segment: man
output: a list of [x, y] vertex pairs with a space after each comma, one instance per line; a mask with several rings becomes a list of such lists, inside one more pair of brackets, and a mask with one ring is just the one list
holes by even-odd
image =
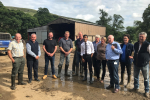
[[70, 31], [65, 31], [65, 35], [64, 36], [66, 37], [61, 38], [59, 42], [59, 47], [61, 52], [60, 55], [60, 61], [58, 67], [58, 77], [59, 79], [60, 75], [63, 63], [65, 58], [66, 58], [65, 71], [65, 75], [68, 76], [69, 76], [68, 72], [67, 74], [70, 60], [70, 54], [73, 48], [72, 40], [69, 38], [70, 33], [68, 32]]
[[73, 61], [72, 70], [73, 74], [75, 74], [75, 70], [76, 60], [76, 55], [77, 51], [76, 44], [77, 39], [79, 39], [79, 37], [80, 36], [76, 35], [76, 40], [74, 42], [75, 47], [75, 51]]
[[93, 43], [94, 49], [94, 53], [92, 59], [94, 70], [94, 76], [96, 76], [96, 67], [97, 53], [97, 45], [101, 43], [100, 39], [100, 35], [95, 35], [95, 41]]
[[[141, 69], [144, 78], [145, 94], [146, 97], [149, 97], [149, 58], [150, 50], [150, 46], [149, 42], [146, 41], [147, 35], [148, 34], [144, 32], [140, 32], [142, 33], [139, 33], [139, 41], [134, 44], [134, 86], [133, 90], [136, 91], [138, 91], [139, 87], [139, 75]], [[133, 58], [131, 55], [130, 58]]]
[[92, 73], [93, 75], [92, 68], [92, 58], [94, 51], [93, 43], [89, 41], [88, 40], [88, 36], [86, 35], [83, 36], [84, 40], [84, 41], [81, 45], [81, 52], [82, 60], [84, 67], [84, 76], [85, 74], [83, 81], [86, 81], [87, 79], [87, 63], [88, 63], [90, 75], [90, 81], [89, 81], [91, 85], [92, 81]]
[[108, 38], [108, 43], [106, 47], [106, 56], [107, 64], [109, 72], [110, 80], [110, 84], [107, 88], [106, 86], [107, 89], [114, 88], [114, 84], [115, 84], [115, 88], [114, 93], [118, 92], [119, 90], [119, 81], [118, 70], [119, 60], [120, 54], [121, 54], [123, 53], [119, 43], [114, 41], [114, 37], [113, 35], [109, 35]]
[[122, 47], [123, 54], [120, 55], [120, 59], [121, 69], [121, 80], [120, 85], [123, 85], [124, 83], [124, 79], [125, 67], [126, 67], [128, 75], [128, 82], [126, 86], [127, 88], [130, 84], [131, 80], [131, 67], [133, 59], [130, 59], [129, 56], [131, 56], [131, 55], [134, 50], [133, 44], [129, 43], [130, 35], [129, 34], [125, 34], [123, 37], [123, 43], [121, 45], [121, 49]]
[[28, 79], [29, 79], [28, 83], [31, 83], [32, 79], [32, 67], [34, 71], [34, 77], [35, 81], [40, 81], [38, 78], [38, 60], [41, 55], [40, 47], [37, 41], [36, 40], [36, 34], [34, 33], [30, 35], [32, 36], [30, 37], [31, 39], [27, 42], [26, 47], [27, 50], [26, 51], [27, 64], [28, 72]]
[[54, 67], [55, 59], [55, 53], [57, 50], [57, 45], [56, 40], [53, 39], [53, 34], [51, 31], [48, 35], [48, 39], [45, 39], [43, 43], [43, 49], [45, 53], [45, 67], [43, 79], [46, 79], [47, 75], [48, 67], [49, 63], [49, 59], [51, 63], [52, 76], [55, 80], [57, 77], [55, 75], [55, 65]]
[[17, 72], [18, 74], [18, 85], [25, 85], [27, 84], [23, 82], [23, 74], [25, 62], [24, 48], [21, 38], [22, 38], [20, 33], [16, 33], [15, 36], [15, 40], [14, 40], [11, 42], [10, 43], [7, 49], [8, 51], [8, 55], [12, 62], [12, 67], [13, 65], [11, 76], [11, 89], [13, 90], [17, 89], [15, 87], [15, 79]]
[[82, 32], [79, 32], [78, 35], [79, 35], [79, 39], [77, 39], [76, 44], [77, 51], [76, 56], [76, 74], [74, 75], [78, 75], [79, 67], [79, 62], [80, 64], [80, 73], [83, 74], [83, 69], [81, 55], [81, 44], [85, 41], [83, 40], [83, 36]]

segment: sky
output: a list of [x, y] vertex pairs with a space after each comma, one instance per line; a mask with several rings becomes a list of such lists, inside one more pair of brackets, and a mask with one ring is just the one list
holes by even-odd
[[94, 22], [94, 23], [98, 20], [99, 20], [100, 15], [99, 14], [99, 9], [102, 9], [106, 11], [109, 15], [113, 16], [113, 14], [117, 14], [121, 15], [124, 19], [124, 25], [125, 27], [129, 26], [133, 26], [133, 22], [136, 20], [138, 20], [142, 21], [142, 15], [144, 11], [148, 6], [150, 4], [150, 0], [0, 0], [4, 5], [5, 6], [11, 6], [24, 8], [28, 8], [38, 10], [39, 7], [46, 8], [48, 8], [50, 12], [51, 13], [56, 14], [61, 16], [65, 16], [67, 17], [83, 19], [89, 21]]

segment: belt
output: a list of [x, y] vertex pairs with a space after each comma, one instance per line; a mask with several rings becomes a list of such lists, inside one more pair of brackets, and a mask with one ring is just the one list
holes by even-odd
[[107, 60], [110, 61], [116, 61], [120, 59], [115, 59], [117, 60]]
[[91, 56], [91, 54], [83, 54], [83, 56]]
[[12, 57], [15, 58], [22, 58], [24, 56], [19, 56], [21, 57]]

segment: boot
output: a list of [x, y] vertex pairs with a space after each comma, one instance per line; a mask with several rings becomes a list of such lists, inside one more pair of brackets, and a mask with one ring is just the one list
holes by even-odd
[[131, 75], [128, 75], [128, 82], [126, 86], [126, 88], [130, 86], [131, 79]]
[[84, 77], [82, 81], [86, 81], [87, 79], [87, 70], [85, 70], [84, 73]]
[[68, 73], [68, 69], [69, 65], [65, 65], [65, 76], [70, 76]]
[[11, 87], [9, 87], [13, 90], [15, 90], [16, 89], [15, 84], [15, 76], [11, 76]]
[[92, 79], [92, 75], [94, 74], [90, 73], [90, 81], [89, 81], [91, 85], [93, 83]]
[[27, 84], [23, 82], [23, 74], [19, 74], [18, 72], [18, 85], [25, 85]]
[[58, 76], [56, 77], [60, 78], [60, 75], [62, 67], [61, 65], [58, 65]]
[[124, 83], [124, 73], [121, 73], [121, 80], [120, 85], [123, 85]]

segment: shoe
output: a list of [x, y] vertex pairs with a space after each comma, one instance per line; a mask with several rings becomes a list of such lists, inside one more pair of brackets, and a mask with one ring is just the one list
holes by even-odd
[[43, 79], [46, 79], [47, 77], [47, 75], [45, 75], [44, 74]]
[[89, 81], [91, 85], [93, 83], [92, 79], [92, 75], [94, 74], [90, 73], [90, 81]]
[[23, 74], [18, 74], [18, 85], [25, 85], [27, 84], [23, 82]]
[[115, 89], [114, 92], [115, 93], [119, 92], [119, 89]]
[[51, 76], [55, 79], [56, 79], [58, 78], [54, 75]]
[[149, 92], [146, 92], [145, 95], [145, 97], [149, 98]]
[[29, 80], [28, 83], [31, 83], [32, 80]]
[[124, 85], [124, 73], [121, 73], [121, 80], [120, 85]]
[[61, 65], [58, 65], [58, 74], [57, 78], [60, 78], [60, 75], [62, 67]]
[[11, 76], [11, 87], [9, 87], [13, 90], [15, 90], [16, 89], [15, 84], [15, 76]]
[[134, 88], [129, 91], [131, 92], [138, 92], [139, 90], [140, 89], [136, 89]]
[[106, 88], [106, 89], [110, 89], [115, 87], [110, 85], [107, 87]]
[[39, 79], [35, 79], [35, 81], [41, 81]]

